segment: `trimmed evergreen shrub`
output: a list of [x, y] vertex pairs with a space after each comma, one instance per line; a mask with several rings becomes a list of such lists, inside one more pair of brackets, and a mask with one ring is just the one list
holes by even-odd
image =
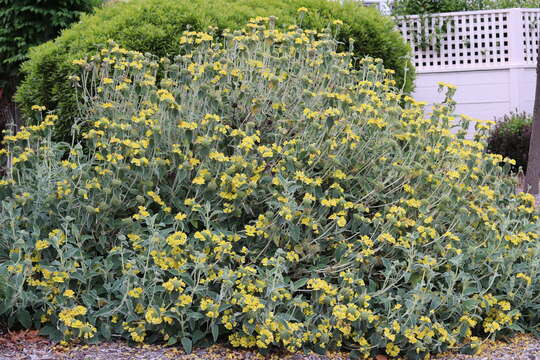
[[526, 173], [531, 132], [532, 119], [531, 115], [524, 112], [513, 112], [496, 121], [498, 122], [493, 128], [490, 133], [487, 146], [487, 151], [491, 153], [498, 154], [514, 159], [516, 163], [512, 168], [513, 171], [518, 171], [520, 167]]
[[[336, 19], [343, 21], [338, 37], [341, 49], [349, 49], [349, 39], [353, 39], [357, 58], [367, 55], [383, 59], [386, 67], [395, 70], [398, 83], [407, 92], [411, 91], [415, 72], [408, 61], [409, 49], [395, 29], [391, 19], [380, 15], [375, 9], [361, 7], [358, 3], [347, 2], [342, 6], [338, 1], [315, 0], [133, 0], [106, 7], [97, 11], [95, 15], [83, 16], [80, 23], [63, 32], [59, 38], [35, 48], [30, 53], [30, 60], [23, 65], [24, 80], [17, 93], [16, 99], [25, 115], [31, 116], [31, 107], [37, 104], [55, 110], [60, 119], [58, 130], [61, 138], [68, 139], [71, 126], [77, 115], [75, 90], [68, 78], [75, 70], [72, 60], [91, 56], [109, 39], [113, 39], [125, 48], [162, 56], [176, 53], [180, 47], [178, 36], [184, 30], [206, 30], [210, 25], [221, 29], [239, 29], [248, 19], [257, 16], [277, 16], [277, 26], [300, 23], [307, 28], [324, 29]], [[307, 12], [298, 13], [297, 8], [308, 8]]]
[[461, 346], [466, 350], [477, 349], [483, 337], [533, 330], [539, 325], [540, 257], [538, 213], [533, 195], [516, 192], [516, 181], [499, 166], [503, 156], [485, 153], [485, 124], [479, 123], [477, 139], [466, 139], [466, 131], [454, 128], [452, 88], [445, 101], [426, 116], [423, 106], [398, 92], [379, 61], [366, 58], [355, 70], [350, 54], [337, 52], [338, 43], [327, 33], [296, 29], [276, 31], [269, 19], [259, 18], [244, 31], [224, 33], [224, 44], [213, 42], [215, 34], [189, 32], [180, 37], [178, 55], [169, 60], [127, 51], [113, 43], [91, 60], [75, 60], [83, 73], [73, 83], [86, 90], [82, 115], [89, 126], [83, 135], [85, 147], [51, 141], [49, 131], [59, 119], [55, 114], [44, 114], [44, 121], [6, 137], [6, 151], [0, 151], [1, 161], [8, 165], [8, 174], [0, 180], [0, 256], [9, 272], [7, 284], [17, 292], [8, 318], [25, 326], [35, 326], [55, 340], [99, 341], [119, 337], [137, 342], [180, 344], [187, 350], [220, 341], [239, 347], [324, 351], [337, 348], [352, 350], [352, 357], [370, 358], [379, 353], [423, 360], [427, 354]]

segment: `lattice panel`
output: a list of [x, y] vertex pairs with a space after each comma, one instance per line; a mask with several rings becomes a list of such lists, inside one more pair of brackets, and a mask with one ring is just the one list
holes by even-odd
[[522, 12], [523, 41], [523, 48], [524, 56], [523, 60], [528, 63], [536, 63], [537, 59], [540, 25], [539, 27], [540, 17], [540, 11], [536, 10], [531, 11], [527, 10]]
[[433, 69], [504, 64], [510, 62], [510, 57], [508, 13], [504, 11], [481, 12], [457, 13], [449, 15], [445, 14], [427, 17], [411, 17], [399, 22], [398, 27], [404, 37], [412, 47], [414, 55], [414, 63], [417, 69]]

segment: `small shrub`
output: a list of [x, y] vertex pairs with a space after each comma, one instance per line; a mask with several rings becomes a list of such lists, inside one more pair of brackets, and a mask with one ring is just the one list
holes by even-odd
[[365, 58], [357, 69], [350, 54], [337, 52], [338, 44], [328, 33], [297, 29], [276, 30], [269, 19], [258, 18], [243, 31], [225, 32], [223, 44], [212, 41], [215, 34], [191, 32], [182, 35], [177, 57], [159, 59], [112, 45], [90, 60], [75, 60], [84, 72], [70, 78], [81, 89], [89, 89], [80, 112], [90, 128], [83, 135], [85, 147], [50, 141], [50, 130], [59, 117], [48, 113], [42, 122], [7, 137], [2, 159], [9, 164], [9, 174], [0, 180], [0, 255], [9, 271], [8, 285], [18, 292], [8, 318], [25, 326], [33, 325], [54, 339], [97, 341], [117, 336], [137, 342], [180, 343], [187, 350], [223, 340], [237, 347], [324, 351], [336, 348], [352, 349], [354, 356], [367, 358], [381, 352], [416, 359], [466, 343], [468, 349], [479, 346], [480, 337], [531, 329], [539, 324], [540, 256], [538, 215], [532, 196], [515, 192], [516, 180], [505, 175], [498, 163], [511, 160], [485, 153], [481, 123], [477, 140], [467, 140], [463, 130], [452, 132], [452, 93], [426, 117], [422, 106], [397, 91], [380, 62]]
[[491, 130], [487, 146], [487, 151], [496, 154], [500, 154], [504, 156], [515, 160], [516, 164], [512, 168], [513, 171], [517, 171], [521, 168], [526, 173], [531, 132], [532, 116], [524, 112], [521, 113], [513, 112], [498, 120], [496, 125]]
[[[95, 15], [83, 16], [82, 20], [55, 40], [33, 49], [30, 53], [30, 59], [22, 68], [24, 80], [18, 91], [16, 99], [25, 115], [31, 117], [33, 104], [40, 104], [55, 110], [60, 119], [57, 125], [57, 134], [65, 140], [72, 138], [69, 132], [74, 121], [78, 116], [75, 91], [68, 77], [75, 69], [72, 63], [74, 59], [89, 58], [109, 39], [113, 39], [127, 49], [151, 53], [159, 57], [177, 53], [180, 47], [177, 36], [185, 30], [206, 31], [210, 25], [222, 29], [239, 29], [252, 17], [276, 15], [278, 27], [294, 24], [301, 18], [302, 26], [323, 30], [337, 18], [344, 22], [338, 35], [341, 50], [349, 48], [349, 39], [353, 38], [357, 57], [368, 55], [383, 59], [386, 67], [395, 70], [399, 87], [403, 86], [406, 92], [411, 91], [415, 73], [408, 59], [409, 49], [402, 39], [391, 19], [382, 16], [375, 10], [362, 7], [352, 2], [345, 3], [323, 0], [152, 0], [134, 0], [124, 3], [120, 3], [98, 10]], [[296, 12], [301, 7], [307, 8], [309, 12]]]

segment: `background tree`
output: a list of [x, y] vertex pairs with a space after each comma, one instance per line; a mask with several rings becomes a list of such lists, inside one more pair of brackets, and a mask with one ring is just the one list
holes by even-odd
[[0, 0], [0, 130], [16, 115], [17, 111], [11, 100], [13, 94], [19, 82], [19, 67], [22, 62], [27, 59], [27, 54], [30, 47], [38, 45], [59, 35], [60, 31], [79, 19], [82, 13], [91, 11], [95, 5], [101, 4], [102, 0]]
[[[528, 166], [525, 181], [525, 188], [527, 192], [537, 195], [539, 192], [540, 166], [540, 58], [537, 61], [537, 74], [536, 87], [535, 100], [533, 112], [533, 122], [530, 143], [528, 161]], [[540, 45], [538, 54], [540, 55]]]

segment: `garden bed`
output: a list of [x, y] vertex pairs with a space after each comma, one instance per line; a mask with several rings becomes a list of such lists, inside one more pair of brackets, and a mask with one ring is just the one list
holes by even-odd
[[[327, 355], [309, 354], [289, 354], [275, 353], [265, 356], [253, 351], [246, 351], [228, 348], [223, 346], [215, 346], [205, 349], [197, 349], [191, 354], [185, 354], [181, 348], [173, 347], [151, 346], [147, 345], [132, 347], [124, 342], [118, 342], [87, 346], [87, 345], [66, 348], [55, 345], [46, 339], [36, 335], [36, 332], [26, 331], [0, 335], [0, 360], [8, 359], [15, 360], [29, 359], [50, 360], [61, 360], [65, 359], [76, 360], [90, 359], [95, 360], [110, 360], [113, 356], [115, 360], [167, 360], [171, 359], [180, 360], [196, 360], [225, 359], [246, 360], [267, 359], [300, 360], [343, 360], [348, 359], [347, 353], [332, 353]], [[506, 342], [486, 342], [482, 347], [482, 351], [477, 355], [468, 355], [448, 353], [439, 355], [432, 359], [436, 360], [463, 360], [467, 359], [486, 360], [535, 360], [540, 359], [540, 339], [529, 336], [518, 336]], [[378, 356], [375, 360], [386, 360], [386, 356]]]

